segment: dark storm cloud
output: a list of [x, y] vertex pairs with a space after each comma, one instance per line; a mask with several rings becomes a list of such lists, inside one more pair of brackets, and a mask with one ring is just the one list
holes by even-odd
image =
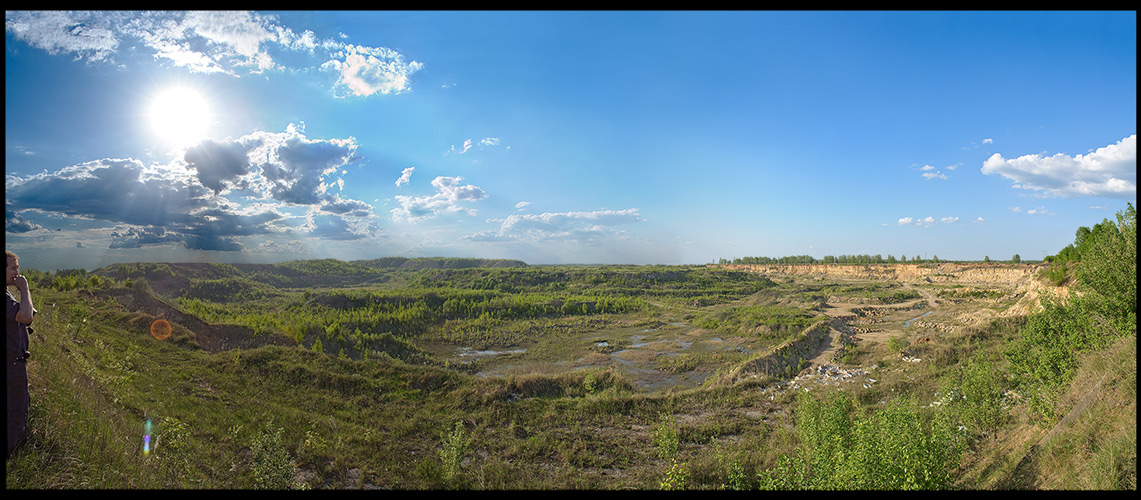
[[21, 216], [11, 211], [6, 210], [6, 224], [5, 228], [7, 233], [23, 233], [46, 228]]
[[146, 245], [156, 245], [181, 241], [183, 237], [176, 233], [169, 233], [162, 227], [153, 227], [149, 228], [135, 227], [128, 227], [123, 232], [116, 231], [111, 233], [112, 240], [108, 248], [140, 248]]
[[301, 205], [318, 205], [326, 198], [325, 190], [329, 187], [324, 178], [334, 173], [342, 166], [356, 159], [355, 154], [356, 145], [350, 141], [319, 141], [309, 140], [291, 128], [284, 134], [275, 134], [276, 143], [268, 143], [272, 149], [268, 160], [260, 165], [264, 179], [269, 183], [269, 191], [274, 200]]
[[[111, 239], [111, 248], [132, 248], [181, 242], [189, 249], [241, 251], [243, 246], [233, 238], [283, 232], [282, 215], [275, 211], [275, 204], [307, 205], [318, 211], [339, 216], [310, 233], [315, 237], [354, 240], [370, 233], [361, 223], [347, 223], [339, 217], [371, 217], [372, 206], [327, 192], [330, 186], [343, 185], [343, 179], [333, 179], [344, 166], [358, 159], [354, 139], [310, 140], [294, 125], [280, 133], [256, 132], [235, 140], [207, 141], [190, 148], [181, 160], [169, 165], [148, 166], [135, 159], [102, 159], [25, 177], [8, 176], [6, 180], [6, 223], [8, 232], [24, 232], [39, 227], [17, 215], [19, 211], [30, 210], [121, 225]], [[264, 204], [255, 212], [224, 197], [232, 189], [245, 189]]]
[[[196, 171], [199, 182], [204, 186], [218, 193], [237, 183], [238, 179], [249, 172], [250, 165], [247, 146], [231, 141], [218, 142], [211, 140], [207, 140], [187, 150], [184, 158], [188, 166]], [[236, 187], [245, 187], [241, 185]]]
[[192, 222], [189, 211], [207, 206], [202, 196], [207, 192], [199, 185], [191, 185], [178, 178], [163, 178], [153, 174], [144, 175], [145, 168], [136, 160], [105, 159], [65, 168], [55, 173], [43, 173], [20, 179], [9, 178], [6, 188], [6, 204], [23, 209], [36, 209], [84, 218], [124, 223], [139, 226], [151, 226], [186, 225]]
[[372, 207], [366, 203], [355, 200], [343, 200], [334, 195], [327, 198], [326, 202], [321, 207], [322, 211], [335, 214], [359, 217], [365, 217], [371, 214]]
[[110, 248], [138, 248], [144, 246], [182, 242], [189, 248], [240, 250], [239, 246], [228, 237], [271, 232], [269, 224], [281, 217], [270, 212], [254, 215], [242, 215], [229, 212], [211, 199], [209, 191], [192, 178], [172, 169], [148, 168], [136, 160], [115, 160], [95, 161], [62, 169], [55, 173], [44, 173], [22, 178], [9, 177], [6, 186], [6, 203], [22, 209], [33, 209], [86, 219], [126, 225], [126, 229], [112, 233]]

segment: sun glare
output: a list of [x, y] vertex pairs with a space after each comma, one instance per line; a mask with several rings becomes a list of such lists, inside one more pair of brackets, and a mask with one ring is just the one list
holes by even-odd
[[188, 147], [206, 138], [209, 130], [211, 115], [208, 101], [199, 91], [188, 87], [172, 87], [159, 92], [151, 99], [147, 111], [147, 117], [150, 130], [158, 139], [176, 148]]

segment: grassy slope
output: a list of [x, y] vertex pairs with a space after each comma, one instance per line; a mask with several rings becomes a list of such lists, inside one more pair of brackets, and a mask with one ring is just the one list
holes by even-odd
[[[582, 374], [492, 381], [437, 368], [407, 365], [389, 360], [344, 360], [303, 350], [276, 347], [208, 354], [196, 348], [189, 332], [177, 327], [169, 340], [158, 341], [148, 334], [152, 316], [124, 311], [114, 302], [45, 289], [37, 290], [38, 314], [30, 367], [32, 439], [6, 466], [7, 488], [252, 488], [256, 487], [517, 488], [658, 488], [669, 466], [654, 450], [662, 415], [670, 415], [679, 435], [679, 456], [687, 463], [690, 488], [721, 488], [730, 483], [731, 470], [753, 471], [770, 465], [793, 448], [791, 395], [777, 393], [773, 399], [753, 386], [669, 392], [652, 396], [627, 392], [621, 379], [610, 372], [595, 373], [589, 385]], [[979, 440], [965, 458], [957, 488], [1136, 488], [1136, 357], [1134, 337], [1088, 357], [1062, 404], [1077, 410], [1052, 430], [1029, 425], [1023, 406], [1013, 406], [1008, 422], [994, 435]], [[921, 353], [934, 362], [916, 366], [896, 363], [901, 372], [858, 397], [869, 408], [899, 394], [932, 395], [941, 380], [974, 352], [998, 350], [1010, 329], [975, 327]], [[456, 422], [463, 423], [456, 475], [440, 452]], [[146, 421], [153, 422], [154, 450], [142, 453]], [[864, 361], [873, 361], [886, 353], [866, 352]]]

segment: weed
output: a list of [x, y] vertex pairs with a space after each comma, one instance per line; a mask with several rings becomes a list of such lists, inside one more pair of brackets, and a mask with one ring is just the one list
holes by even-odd
[[444, 439], [442, 447], [438, 451], [438, 453], [442, 467], [442, 476], [444, 481], [450, 484], [458, 477], [461, 471], [461, 467], [469, 440], [466, 434], [463, 422], [457, 421], [451, 431]]
[[251, 444], [251, 450], [253, 457], [250, 466], [254, 479], [255, 488], [263, 489], [306, 489], [306, 485], [294, 481], [298, 471], [295, 463], [282, 441], [283, 428], [272, 429], [272, 424], [255, 436]]

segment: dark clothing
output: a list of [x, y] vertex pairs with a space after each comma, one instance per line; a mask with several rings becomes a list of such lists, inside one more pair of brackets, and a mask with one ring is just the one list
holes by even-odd
[[26, 366], [29, 343], [29, 326], [15, 320], [21, 304], [6, 290], [6, 351], [7, 405], [8, 427], [7, 431], [8, 455], [10, 457], [17, 444], [24, 438], [26, 431], [29, 400]]

